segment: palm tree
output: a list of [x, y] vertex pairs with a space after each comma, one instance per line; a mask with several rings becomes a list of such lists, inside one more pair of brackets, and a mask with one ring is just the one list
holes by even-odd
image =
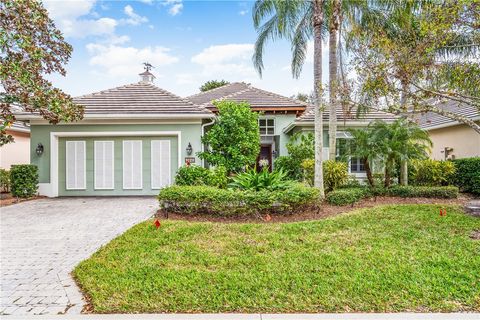
[[348, 131], [352, 134], [352, 139], [347, 140], [347, 145], [346, 152], [348, 157], [359, 158], [364, 165], [369, 185], [373, 187], [374, 183], [371, 164], [378, 156], [379, 148], [376, 140], [369, 127], [365, 129], [352, 129]]
[[314, 186], [320, 190], [320, 195], [324, 198], [323, 172], [322, 168], [323, 158], [323, 123], [322, 86], [322, 37], [326, 31], [324, 20], [324, 8], [325, 0], [312, 0], [306, 1], [284, 0], [257, 0], [253, 8], [253, 15], [254, 25], [258, 33], [253, 59], [254, 66], [261, 75], [264, 68], [263, 59], [263, 51], [268, 40], [286, 39], [290, 41], [292, 46], [292, 59], [291, 66], [292, 74], [296, 79], [300, 75], [306, 56], [308, 42], [313, 36], [314, 48], [314, 86], [315, 108], [315, 169]]
[[342, 9], [342, 0], [331, 0], [330, 7], [331, 7], [329, 17], [329, 94], [330, 98], [329, 100], [330, 104], [329, 109], [329, 159], [335, 159], [336, 153], [336, 143], [337, 121], [337, 116], [336, 114], [338, 102], [338, 88], [339, 84], [338, 79], [338, 56], [337, 49], [339, 30], [342, 18], [341, 19]]
[[[403, 117], [390, 124], [383, 121], [375, 121], [370, 125], [372, 138], [377, 144], [379, 152], [383, 157], [385, 168], [385, 179], [384, 186], [389, 188], [391, 181], [391, 176], [396, 164], [407, 163], [409, 160], [423, 158], [427, 157], [427, 151], [433, 146], [427, 132], [423, 130], [415, 123]], [[406, 179], [408, 172], [403, 172], [407, 167], [402, 166], [401, 175], [401, 179]]]

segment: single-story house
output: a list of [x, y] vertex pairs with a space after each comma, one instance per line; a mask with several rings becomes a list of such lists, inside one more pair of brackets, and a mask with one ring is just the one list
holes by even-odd
[[[203, 165], [196, 153], [202, 150], [201, 136], [214, 122], [216, 109], [212, 101], [224, 99], [248, 102], [253, 111], [262, 112], [259, 121], [262, 146], [260, 156], [272, 163], [275, 157], [287, 154], [286, 144], [293, 132], [313, 130], [312, 107], [306, 103], [256, 88], [244, 83], [234, 83], [215, 89], [184, 98], [157, 87], [153, 83], [154, 76], [149, 72], [143, 72], [139, 82], [74, 98], [75, 102], [85, 107], [84, 119], [78, 122], [52, 125], [35, 114], [17, 113], [18, 120], [30, 122], [31, 134], [30, 161], [39, 167], [39, 192], [50, 197], [67, 196], [156, 195], [162, 187], [172, 184], [178, 168], [188, 162]], [[380, 118], [387, 120], [395, 116], [382, 112], [367, 113], [365, 118], [357, 119], [352, 115], [346, 115], [339, 110], [339, 136], [344, 135], [343, 128], [366, 126], [370, 120]], [[352, 173], [364, 174], [361, 167], [352, 167]], [[327, 144], [324, 153], [329, 154]], [[324, 121], [329, 121], [326, 113]], [[328, 143], [328, 134], [324, 141]]]
[[[475, 157], [480, 156], [480, 135], [470, 127], [460, 123], [450, 118], [432, 112], [428, 112], [423, 114], [418, 114], [414, 116], [415, 121], [419, 124], [421, 128], [427, 131], [433, 143], [433, 147], [430, 154], [431, 158], [437, 160], [443, 160], [459, 158]], [[441, 105], [444, 110], [464, 116], [480, 124], [480, 112], [476, 107], [463, 105], [459, 107], [458, 103], [449, 102]]]
[[28, 124], [20, 121], [16, 121], [6, 130], [6, 134], [10, 135], [14, 138], [14, 142], [6, 144], [0, 147], [0, 168], [10, 170], [11, 165], [20, 164], [26, 164], [30, 163], [30, 128]]

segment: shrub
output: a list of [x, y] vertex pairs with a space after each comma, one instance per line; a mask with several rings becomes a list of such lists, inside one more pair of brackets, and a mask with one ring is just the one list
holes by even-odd
[[339, 206], [344, 205], [353, 204], [357, 202], [368, 195], [367, 189], [363, 188], [343, 188], [345, 189], [340, 189], [329, 192], [326, 196], [326, 201], [331, 204]]
[[264, 189], [260, 191], [227, 189], [222, 189], [206, 186], [171, 186], [161, 190], [158, 197], [161, 209], [182, 214], [209, 214], [223, 216], [246, 215], [253, 215], [261, 213], [271, 213], [294, 212], [305, 207], [317, 205], [319, 200], [319, 193], [317, 189], [303, 186], [299, 184], [295, 184], [288, 189], [272, 191]]
[[[327, 160], [323, 162], [324, 185], [327, 191], [331, 191], [347, 183], [349, 177], [348, 174], [348, 164], [344, 162], [339, 162], [332, 160]], [[303, 180], [312, 187], [314, 183], [314, 168], [315, 164], [313, 159], [306, 159], [301, 163], [301, 167], [303, 170]]]
[[343, 162], [339, 162], [332, 160], [328, 160], [323, 162], [323, 168], [324, 182], [326, 190], [330, 191], [334, 190], [343, 184], [347, 182], [348, 178], [348, 167], [347, 163]]
[[37, 193], [38, 185], [38, 167], [34, 165], [12, 165], [10, 170], [11, 186], [11, 192], [13, 196], [18, 197], [27, 198], [33, 196]]
[[10, 190], [10, 173], [8, 170], [4, 169], [0, 169], [0, 191], [3, 192], [9, 192]]
[[189, 165], [180, 167], [176, 174], [175, 181], [176, 185], [193, 186], [204, 185], [213, 186], [221, 188], [225, 188], [227, 184], [227, 174], [226, 169], [222, 166], [212, 169], [207, 169], [197, 165]]
[[233, 181], [229, 185], [230, 187], [238, 189], [259, 191], [264, 189], [271, 190], [283, 190], [289, 188], [293, 182], [287, 179], [287, 174], [281, 170], [270, 172], [267, 167], [265, 167], [259, 172], [254, 168], [248, 170], [233, 177]]
[[471, 158], [457, 159], [453, 161], [456, 168], [456, 171], [452, 178], [452, 183], [460, 188], [462, 191], [480, 195], [480, 157], [473, 157]]
[[399, 185], [391, 187], [387, 190], [387, 194], [391, 196], [406, 197], [414, 197], [437, 198], [457, 198], [459, 190], [457, 187], [451, 186], [434, 187], [424, 186], [404, 186]]
[[294, 134], [286, 145], [288, 156], [281, 156], [276, 159], [274, 164], [275, 168], [280, 169], [288, 174], [288, 177], [293, 180], [302, 181], [304, 178], [304, 174], [302, 168], [302, 164], [305, 159], [314, 159], [314, 136], [311, 132], [307, 134], [301, 133]]
[[345, 183], [338, 187], [341, 188], [361, 188], [362, 186], [362, 185], [358, 179], [357, 179], [355, 175], [350, 175]]
[[450, 161], [442, 161], [430, 159], [424, 160], [412, 160], [409, 164], [408, 171], [410, 184], [429, 186], [440, 186], [449, 184], [455, 172], [455, 165]]

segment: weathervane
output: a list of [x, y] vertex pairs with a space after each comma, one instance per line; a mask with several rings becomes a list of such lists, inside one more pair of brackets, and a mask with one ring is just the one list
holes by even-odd
[[153, 68], [155, 68], [148, 62], [144, 62], [143, 65], [144, 65], [144, 69], [148, 72]]

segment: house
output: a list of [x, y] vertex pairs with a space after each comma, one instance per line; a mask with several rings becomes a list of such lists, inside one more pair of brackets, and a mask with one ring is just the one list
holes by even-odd
[[[414, 120], [419, 124], [421, 128], [427, 131], [433, 143], [433, 147], [430, 154], [431, 158], [437, 160], [443, 160], [459, 158], [476, 157], [480, 156], [480, 134], [467, 125], [458, 122], [450, 118], [431, 112], [415, 115]], [[441, 106], [444, 110], [464, 116], [480, 124], [480, 110], [472, 106], [463, 106], [459, 107], [457, 103], [451, 102], [441, 104]]]
[[[162, 187], [172, 184], [177, 169], [186, 163], [203, 164], [195, 154], [203, 149], [201, 138], [204, 133], [214, 122], [216, 110], [213, 101], [222, 99], [248, 102], [253, 111], [261, 112], [259, 123], [261, 138], [261, 150], [259, 158], [268, 160], [271, 165], [279, 155], [287, 155], [286, 145], [293, 133], [313, 131], [313, 107], [306, 103], [256, 88], [246, 83], [235, 83], [184, 98], [153, 85], [154, 75], [147, 71], [140, 74], [141, 82], [126, 85], [74, 98], [75, 102], [85, 107], [84, 119], [78, 122], [51, 125], [37, 114], [17, 112], [17, 119], [30, 122], [31, 133], [30, 161], [39, 167], [39, 192], [50, 197], [67, 196], [156, 195]], [[339, 110], [339, 137], [348, 138], [344, 128], [366, 126], [371, 119], [394, 119], [392, 115], [382, 112], [367, 113], [365, 118], [360, 119]], [[352, 166], [352, 173], [362, 175], [362, 169], [358, 163], [358, 168]], [[326, 151], [328, 155], [328, 135], [325, 131]], [[326, 123], [328, 115], [324, 114]]]
[[0, 149], [0, 168], [10, 170], [11, 165], [20, 164], [26, 164], [30, 163], [30, 128], [27, 124], [23, 122], [17, 121], [12, 124], [6, 131], [6, 133], [14, 138], [14, 142], [3, 145]]

